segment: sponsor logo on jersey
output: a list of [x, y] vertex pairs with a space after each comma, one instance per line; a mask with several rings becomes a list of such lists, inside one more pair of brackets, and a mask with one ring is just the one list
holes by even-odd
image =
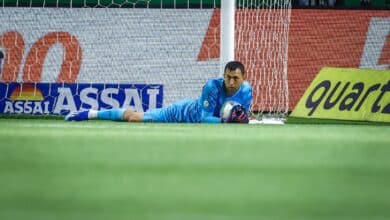
[[209, 105], [209, 103], [206, 99], [203, 103], [203, 105], [206, 109]]

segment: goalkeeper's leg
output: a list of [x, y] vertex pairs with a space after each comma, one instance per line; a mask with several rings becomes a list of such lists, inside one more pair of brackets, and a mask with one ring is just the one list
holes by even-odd
[[65, 118], [66, 121], [80, 121], [94, 119], [108, 120], [117, 121], [141, 122], [143, 121], [143, 113], [137, 112], [127, 109], [123, 109], [113, 108], [115, 109], [103, 110], [87, 110], [83, 111], [73, 112], [67, 115]]

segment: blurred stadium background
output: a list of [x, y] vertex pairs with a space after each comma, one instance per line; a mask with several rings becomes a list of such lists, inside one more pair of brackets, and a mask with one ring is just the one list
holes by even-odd
[[[75, 101], [77, 108], [94, 106], [98, 95], [83, 95], [83, 91], [92, 88], [91, 83], [113, 84], [94, 87], [101, 90], [112, 89], [120, 83], [137, 84], [142, 102], [138, 107], [135, 98], [127, 104], [135, 108], [161, 107], [184, 97], [197, 97], [205, 80], [219, 75], [219, 13], [220, 1], [209, 0], [137, 0], [66, 1], [2, 0], [0, 32], [0, 108], [3, 112], [0, 116], [0, 219], [341, 219], [390, 219], [390, 213], [390, 135], [390, 123], [289, 118], [284, 126], [177, 124], [136, 124], [95, 121], [79, 123], [66, 123], [62, 121], [63, 110], [59, 109], [56, 116], [46, 116], [46, 103], [37, 108], [33, 102], [54, 102], [59, 100], [53, 90], [67, 84], [77, 99], [83, 97], [90, 102], [85, 105]], [[251, 75], [249, 80], [254, 84], [264, 86], [276, 86], [258, 106], [266, 111], [276, 103], [281, 104], [275, 109], [292, 112], [307, 88], [323, 67], [371, 69], [388, 71], [390, 64], [390, 3], [386, 0], [343, 0], [330, 7], [326, 1], [311, 1], [308, 6], [299, 5], [299, 1], [291, 1], [293, 9], [286, 8], [289, 14], [287, 80], [281, 77]], [[65, 110], [72, 108], [72, 101], [64, 96], [63, 103]], [[47, 96], [36, 89], [38, 83], [45, 83]], [[247, 48], [244, 40], [239, 44], [244, 54]], [[145, 94], [154, 94], [156, 99], [143, 99]], [[32, 116], [33, 111], [41, 111], [44, 115]], [[274, 6], [270, 1], [252, 1]], [[289, 82], [286, 87], [278, 83], [268, 84], [281, 81]], [[12, 101], [22, 103], [10, 106], [5, 103]], [[69, 42], [64, 50], [59, 44]], [[280, 41], [279, 36], [272, 36], [272, 40]], [[285, 96], [273, 91], [285, 91]], [[278, 68], [283, 72], [283, 61]], [[258, 25], [265, 29], [274, 27]], [[268, 53], [275, 53], [272, 46]], [[383, 100], [389, 100], [387, 92]]]

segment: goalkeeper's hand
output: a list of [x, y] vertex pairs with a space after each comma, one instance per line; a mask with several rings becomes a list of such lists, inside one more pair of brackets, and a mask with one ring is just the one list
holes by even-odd
[[231, 117], [224, 123], [249, 123], [249, 120], [248, 115], [246, 112], [246, 108], [241, 105], [235, 105], [231, 110]]

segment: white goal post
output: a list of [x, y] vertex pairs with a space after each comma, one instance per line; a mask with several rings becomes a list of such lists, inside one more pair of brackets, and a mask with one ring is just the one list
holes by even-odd
[[[0, 0], [0, 77], [0, 113], [11, 114], [17, 113], [34, 114], [65, 114], [71, 110], [86, 108], [130, 107], [138, 111], [143, 111], [168, 105], [183, 98], [198, 98], [206, 80], [223, 75], [220, 67], [230, 60], [236, 59], [244, 63], [247, 71], [247, 79], [254, 87], [254, 97], [251, 109], [252, 116], [257, 119], [273, 117], [285, 118], [288, 110], [287, 63], [288, 35], [291, 6], [290, 0], [176, 0], [172, 1], [164, 0], [77, 0], [70, 1], [60, 0]], [[224, 5], [230, 2], [234, 5], [227, 5], [227, 12]]]
[[234, 54], [235, 44], [235, 21], [236, 1], [234, 0], [226, 0], [221, 2], [221, 9], [220, 30], [221, 34], [220, 39], [221, 44], [220, 49], [220, 74], [223, 75], [225, 65], [230, 61], [235, 60]]

